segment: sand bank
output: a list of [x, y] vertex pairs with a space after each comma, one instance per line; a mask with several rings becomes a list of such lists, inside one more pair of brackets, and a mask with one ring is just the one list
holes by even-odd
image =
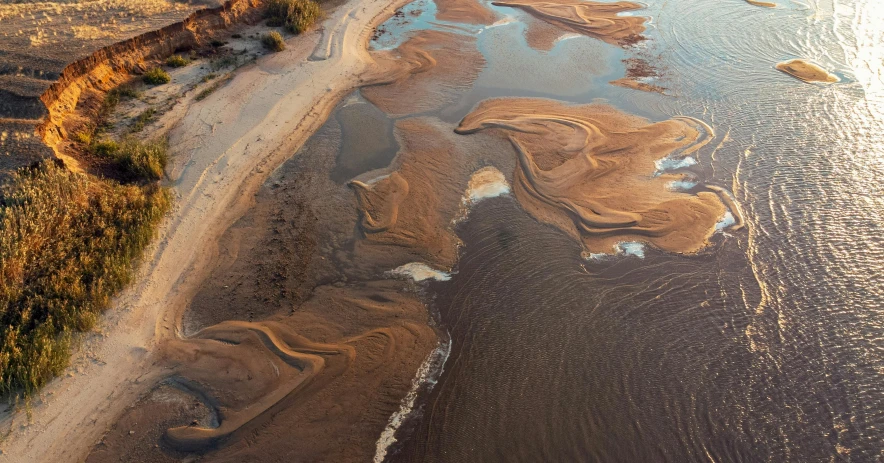
[[[601, 3], [574, 0], [539, 1], [494, 1], [493, 5], [504, 6], [522, 9], [538, 19], [565, 31], [593, 37], [615, 45], [631, 44], [638, 40], [645, 29], [644, 23], [646, 18], [638, 16], [619, 16], [620, 13], [644, 8], [641, 4], [630, 2]], [[549, 49], [556, 38], [561, 34], [551, 37], [551, 30], [529, 23], [528, 40], [530, 46], [541, 49]]]
[[710, 190], [692, 194], [670, 190], [667, 183], [684, 178], [678, 174], [657, 172], [655, 161], [668, 156], [686, 156], [708, 143], [711, 136], [707, 127], [690, 119], [678, 118], [656, 123], [622, 113], [611, 107], [600, 105], [571, 106], [550, 100], [530, 99], [495, 99], [484, 101], [460, 123], [457, 133], [468, 134], [490, 130], [508, 138], [516, 150], [519, 162], [514, 181], [514, 192], [523, 207], [539, 220], [556, 226], [581, 241], [589, 253], [610, 252], [616, 243], [627, 241], [646, 242], [666, 251], [685, 253], [697, 252], [705, 246], [725, 208], [718, 195]]
[[315, 32], [290, 41], [288, 49], [242, 69], [228, 84], [189, 108], [170, 135], [174, 163], [167, 172], [173, 181], [178, 206], [163, 228], [155, 253], [148, 257], [139, 279], [121, 296], [102, 324], [102, 333], [88, 337], [67, 376], [52, 382], [32, 403], [30, 425], [19, 426], [26, 418], [22, 415], [6, 416], [2, 422], [14, 431], [3, 441], [1, 461], [82, 461], [94, 443], [121, 412], [155, 384], [163, 374], [150, 367], [160, 360], [155, 354], [161, 341], [178, 337], [180, 314], [205, 277], [217, 255], [218, 237], [249, 208], [255, 192], [270, 172], [294, 151], [320, 125], [339, 98], [355, 86], [372, 61], [366, 49], [371, 27], [390, 15], [400, 1], [369, 0], [344, 4], [327, 17], [322, 34]]
[[494, 23], [497, 17], [494, 12], [489, 9], [477, 0], [436, 0], [437, 11], [436, 18], [440, 20], [465, 23], [489, 25]]
[[801, 59], [794, 59], [776, 64], [776, 68], [781, 71], [794, 77], [806, 82], [813, 82], [834, 83], [840, 80], [836, 75], [830, 73], [821, 67], [809, 61]]

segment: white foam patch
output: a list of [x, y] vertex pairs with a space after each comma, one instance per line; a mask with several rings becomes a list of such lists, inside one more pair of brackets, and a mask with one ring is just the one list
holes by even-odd
[[449, 273], [437, 270], [423, 263], [414, 262], [412, 263], [408, 263], [390, 271], [392, 275], [409, 277], [418, 283], [430, 279], [438, 281], [448, 281], [452, 278]]
[[485, 167], [474, 172], [469, 181], [468, 186], [463, 199], [463, 203], [469, 205], [485, 199], [508, 194], [511, 190], [510, 186], [506, 180], [504, 174], [494, 167]]
[[406, 419], [413, 411], [415, 402], [420, 391], [425, 385], [429, 391], [435, 386], [451, 351], [451, 342], [448, 340], [440, 342], [439, 346], [431, 352], [419, 368], [413, 381], [411, 389], [402, 401], [398, 410], [394, 412], [376, 444], [376, 453], [373, 459], [373, 463], [383, 463], [390, 446], [396, 442], [395, 434]]
[[736, 222], [735, 218], [730, 211], [726, 211], [721, 219], [716, 223], [715, 228], [716, 231], [720, 231], [725, 229], [735, 224]]
[[657, 170], [656, 174], [669, 170], [674, 170], [689, 167], [697, 164], [697, 160], [694, 158], [689, 156], [682, 158], [665, 158], [655, 161], [655, 165]]
[[559, 44], [557, 43], [563, 42], [567, 40], [583, 37], [583, 35], [574, 33], [567, 33], [557, 38], [554, 42], [554, 44]]
[[488, 26], [487, 25], [485, 29], [490, 28], [502, 26], [516, 22], [515, 21], [515, 17], [511, 16], [505, 16], [505, 17], [499, 20]]
[[677, 180], [668, 183], [666, 188], [672, 191], [686, 191], [692, 189], [698, 185], [698, 182], [694, 181], [686, 180]]
[[640, 258], [645, 258], [645, 246], [643, 243], [635, 242], [619, 242], [614, 247], [617, 254], [634, 256]]

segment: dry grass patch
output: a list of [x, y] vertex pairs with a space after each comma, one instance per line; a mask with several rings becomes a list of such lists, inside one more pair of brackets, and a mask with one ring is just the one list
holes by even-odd
[[130, 281], [134, 266], [154, 236], [158, 225], [170, 205], [170, 194], [156, 184], [128, 185], [71, 172], [61, 165], [48, 161], [35, 167], [21, 170], [0, 191], [0, 394], [20, 392], [30, 394], [64, 369], [68, 363], [75, 333], [91, 329], [114, 295]]

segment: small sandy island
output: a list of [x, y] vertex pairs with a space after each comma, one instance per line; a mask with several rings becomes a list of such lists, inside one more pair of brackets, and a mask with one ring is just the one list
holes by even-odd
[[769, 8], [774, 8], [777, 6], [775, 3], [756, 0], [746, 0], [746, 2], [752, 5], [757, 6]]
[[781, 71], [794, 77], [806, 82], [814, 82], [833, 83], [841, 81], [838, 77], [819, 66], [803, 59], [794, 59], [776, 64], [776, 68]]

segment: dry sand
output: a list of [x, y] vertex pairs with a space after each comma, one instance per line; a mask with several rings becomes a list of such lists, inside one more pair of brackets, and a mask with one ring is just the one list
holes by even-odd
[[616, 243], [624, 241], [647, 242], [663, 250], [682, 253], [695, 253], [704, 247], [726, 209], [716, 192], [704, 191], [694, 194], [670, 190], [668, 183], [684, 178], [679, 174], [658, 172], [655, 161], [671, 156], [686, 157], [711, 140], [711, 129], [698, 121], [681, 117], [655, 124], [604, 105], [568, 105], [550, 100], [513, 98], [486, 100], [464, 118], [457, 130], [461, 135], [492, 130], [508, 138], [517, 151], [519, 163], [514, 182], [514, 191], [522, 206], [538, 220], [552, 224], [580, 240], [589, 253], [610, 253]]
[[823, 68], [809, 61], [801, 59], [794, 59], [776, 64], [776, 68], [781, 71], [794, 77], [806, 82], [813, 82], [834, 83], [840, 80], [836, 75], [830, 73]]
[[169, 171], [178, 201], [177, 207], [163, 228], [157, 247], [144, 265], [139, 280], [121, 296], [102, 324], [103, 333], [87, 337], [67, 376], [51, 382], [32, 403], [30, 420], [22, 412], [4, 416], [2, 426], [13, 430], [2, 444], [1, 461], [82, 461], [113, 420], [140, 396], [152, 388], [165, 373], [152, 367], [163, 360], [157, 353], [159, 342], [178, 338], [180, 314], [216, 260], [218, 238], [249, 208], [255, 192], [270, 172], [294, 151], [320, 125], [339, 98], [359, 83], [359, 76], [373, 65], [366, 48], [372, 27], [388, 16], [400, 2], [387, 0], [368, 0], [342, 5], [326, 18], [323, 34], [311, 33], [291, 41], [288, 49], [244, 68], [225, 86], [188, 109], [170, 135], [173, 158]]

